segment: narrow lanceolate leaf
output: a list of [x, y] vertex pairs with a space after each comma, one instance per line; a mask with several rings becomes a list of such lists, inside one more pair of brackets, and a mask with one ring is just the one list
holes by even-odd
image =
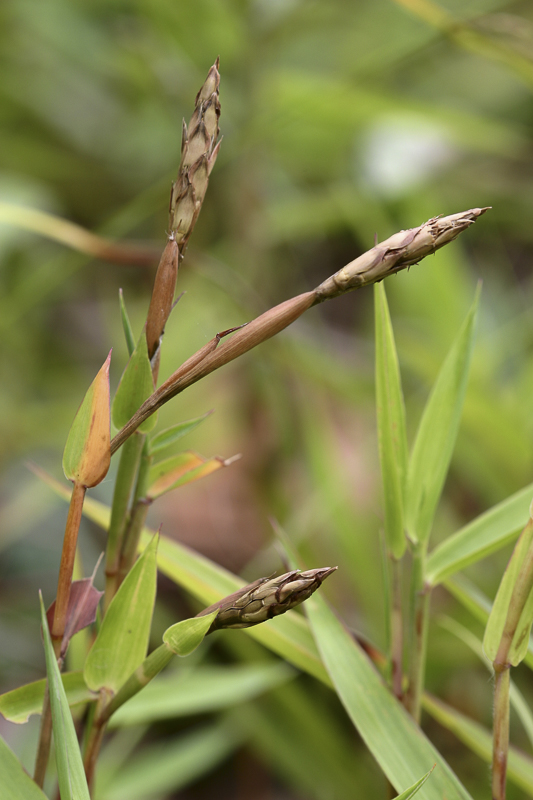
[[[476, 619], [483, 625], [486, 626], [492, 606], [491, 602], [471, 580], [461, 574], [451, 578], [446, 579], [443, 584], [445, 587], [462, 606]], [[533, 642], [530, 636], [529, 641], [528, 650], [523, 662], [531, 669], [533, 669]]]
[[465, 800], [471, 797], [447, 764], [399, 702], [388, 690], [363, 651], [319, 595], [315, 595], [306, 604], [308, 619], [324, 663], [339, 697], [351, 719], [368, 748], [388, 779], [398, 792], [402, 792], [411, 787], [436, 763], [438, 768], [424, 787], [424, 800]]
[[91, 800], [85, 775], [82, 758], [75, 729], [51, 640], [43, 602], [41, 596], [41, 618], [44, 642], [52, 719], [52, 726], [54, 738], [58, 779], [61, 800]]
[[135, 340], [132, 328], [126, 308], [122, 288], [119, 291], [119, 298], [121, 317], [124, 334], [129, 355], [131, 356], [135, 349]]
[[533, 621], [533, 590], [529, 590], [523, 600], [523, 608], [515, 628], [510, 633], [506, 630], [509, 613], [513, 611], [513, 605], [519, 601], [515, 591], [521, 586], [521, 573], [533, 546], [533, 519], [530, 519], [517, 542], [505, 571], [493, 604], [485, 632], [483, 643], [484, 650], [488, 658], [492, 661], [496, 659], [503, 636], [512, 637], [512, 641], [507, 642], [507, 660], [514, 666], [521, 662], [527, 653], [530, 632]]
[[160, 452], [176, 443], [179, 439], [191, 432], [210, 416], [214, 412], [211, 410], [199, 417], [179, 423], [167, 429], [152, 437], [150, 441], [150, 453], [153, 455]]
[[200, 479], [229, 464], [232, 460], [227, 460], [217, 457], [206, 459], [202, 456], [192, 451], [185, 451], [155, 464], [150, 470], [148, 478], [148, 485], [147, 498], [152, 500], [178, 487]]
[[[41, 714], [46, 683], [45, 678], [17, 688], [0, 696], [0, 713], [5, 719], [18, 724], [26, 723], [32, 714]], [[68, 672], [61, 675], [63, 684], [70, 708], [71, 706], [96, 700], [96, 696], [88, 689], [81, 672]]]
[[423, 786], [430, 776], [433, 771], [434, 767], [432, 767], [422, 778], [413, 785], [396, 797], [396, 800], [409, 800], [416, 795], [419, 790]]
[[111, 352], [108, 357], [89, 388], [77, 413], [69, 433], [63, 456], [63, 469], [67, 479], [86, 487], [96, 486], [106, 476], [110, 462], [110, 409], [109, 368]]
[[172, 626], [166, 630], [163, 636], [163, 640], [172, 652], [179, 656], [186, 656], [192, 653], [201, 643], [209, 631], [218, 613], [218, 610], [203, 617], [198, 617], [181, 621]]
[[435, 586], [448, 577], [469, 565], [477, 562], [503, 547], [521, 531], [528, 516], [533, 492], [533, 483], [526, 487], [482, 514], [437, 546], [429, 556], [426, 568], [426, 580], [430, 585]]
[[424, 410], [418, 429], [408, 469], [406, 504], [406, 522], [409, 535], [412, 540], [425, 542], [429, 537], [436, 507], [440, 497], [449, 466], [457, 435], [466, 388], [468, 373], [473, 345], [474, 331], [479, 295], [479, 289], [461, 330], [450, 351], [441, 369]]
[[16, 756], [0, 736], [0, 765], [1, 787], [2, 796], [3, 800], [47, 800], [47, 797], [27, 773]]
[[[146, 337], [143, 331], [136, 347], [131, 356], [121, 378], [112, 406], [112, 416], [114, 427], [121, 428], [132, 417], [139, 407], [152, 393], [154, 388], [151, 365], [149, 360]], [[139, 426], [139, 431], [145, 433], [153, 429], [157, 421], [156, 415], [152, 415]]]
[[407, 445], [405, 425], [405, 413], [397, 355], [385, 291], [383, 283], [375, 284], [374, 295], [375, 305], [376, 351], [376, 397], [379, 451], [383, 483], [385, 516], [385, 535], [388, 551], [397, 559], [401, 558], [405, 550], [406, 542], [404, 527], [404, 495], [407, 470]]
[[143, 725], [160, 720], [214, 712], [246, 702], [294, 678], [298, 674], [290, 667], [278, 659], [270, 662], [227, 666], [198, 666], [184, 674], [183, 669], [175, 669], [166, 674], [158, 676], [140, 692], [117, 711], [110, 720], [110, 727], [119, 727], [129, 725]]
[[95, 691], [105, 687], [115, 692], [122, 686], [127, 679], [144, 660], [147, 650], [156, 590], [156, 558], [158, 537], [154, 536], [119, 588], [108, 609], [94, 643], [87, 657], [84, 672], [84, 677], [88, 687]]

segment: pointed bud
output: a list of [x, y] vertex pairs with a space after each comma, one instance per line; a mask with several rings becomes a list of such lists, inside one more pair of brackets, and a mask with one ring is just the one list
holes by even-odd
[[305, 601], [319, 588], [325, 579], [338, 568], [334, 567], [308, 570], [303, 572], [294, 570], [272, 579], [261, 578], [204, 610], [196, 616], [204, 616], [218, 609], [219, 611], [208, 632], [228, 628], [242, 628], [251, 627], [286, 612]]

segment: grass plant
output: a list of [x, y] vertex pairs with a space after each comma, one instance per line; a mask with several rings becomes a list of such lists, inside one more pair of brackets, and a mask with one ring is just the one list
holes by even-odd
[[[420, 726], [422, 708], [459, 737], [465, 747], [492, 761], [492, 800], [505, 800], [508, 780], [533, 797], [533, 761], [509, 745], [510, 667], [533, 662], [529, 633], [533, 619], [532, 522], [528, 511], [532, 493], [530, 486], [500, 502], [435, 545], [432, 539], [465, 405], [481, 293], [478, 287], [462, 323], [456, 330], [416, 427], [406, 412], [398, 352], [386, 294], [386, 279], [450, 245], [489, 209], [482, 207], [442, 216], [389, 236], [311, 289], [270, 308], [247, 323], [218, 332], [160, 381], [165, 332], [175, 306], [180, 267], [200, 213], [219, 151], [220, 77], [217, 59], [197, 95], [192, 119], [183, 128], [180, 166], [171, 193], [167, 241], [158, 266], [144, 326], [136, 337], [121, 294], [119, 311], [129, 357], [111, 402], [110, 353], [87, 391], [71, 427], [63, 457], [63, 472], [72, 485], [70, 492], [38, 466], [34, 472], [69, 504], [54, 605], [41, 613], [48, 681], [27, 684], [0, 696], [0, 711], [7, 720], [22, 723], [34, 712], [42, 716], [33, 783], [2, 741], [0, 748], [0, 771], [8, 776], [6, 800], [55, 796], [55, 776], [60, 798], [120, 798], [120, 768], [105, 778], [105, 758], [120, 735], [127, 744], [128, 724], [146, 724], [165, 718], [164, 703], [156, 713], [145, 698], [157, 690], [157, 677], [167, 667], [167, 690], [179, 699], [182, 673], [198, 681], [191, 707], [222, 711], [215, 724], [192, 733], [157, 761], [162, 780], [150, 772], [148, 783], [154, 797], [162, 797], [223, 761], [249, 738], [255, 748], [270, 724], [269, 710], [251, 701], [270, 690], [284, 717], [305, 735], [315, 729], [336, 746], [319, 748], [330, 764], [329, 784], [308, 789], [317, 798], [352, 796], [359, 783], [350, 771], [350, 752], [335, 714], [321, 713], [322, 690], [334, 693], [397, 798], [468, 800], [470, 792]], [[313, 307], [374, 285], [376, 423], [383, 492], [382, 568], [374, 563], [372, 581], [385, 574], [386, 643], [382, 650], [345, 625], [317, 589], [338, 567], [308, 565], [291, 532], [274, 525], [285, 570], [249, 583], [146, 523], [148, 512], [162, 496], [232, 466], [234, 458], [209, 457], [175, 449], [178, 441], [208, 420], [208, 413], [158, 430], [158, 413], [184, 391], [283, 331]], [[483, 648], [494, 668], [493, 756], [486, 751], [487, 730], [472, 734], [471, 721], [426, 691], [428, 645], [434, 633], [430, 612], [433, 590], [447, 586], [468, 614], [487, 623]], [[234, 713], [236, 686], [202, 674], [202, 655], [216, 630], [219, 643], [231, 638], [230, 628], [242, 628], [248, 639], [220, 646], [240, 650], [243, 662], [259, 651], [258, 669], [240, 677], [241, 703], [249, 703], [250, 732]], [[74, 580], [76, 548], [83, 515], [106, 531], [104, 597], [93, 587], [94, 578]], [[457, 573], [505, 546], [524, 527], [493, 605], [484, 601], [477, 586], [459, 580]], [[167, 625], [154, 647], [154, 618], [158, 571], [196, 600], [203, 610]], [[108, 474], [112, 456], [118, 461], [110, 506], [90, 495]], [[316, 688], [317, 703], [302, 701], [290, 682], [298, 672], [305, 673]], [[79, 669], [65, 669], [76, 634], [83, 634]], [[86, 247], [107, 247], [105, 239], [81, 235]], [[531, 711], [522, 703], [522, 719], [533, 729]], [[169, 779], [167, 770], [174, 759], [182, 772]], [[293, 777], [298, 767], [297, 755], [285, 769]], [[62, 236], [78, 235], [74, 229], [56, 225]], [[49, 762], [53, 735], [56, 769]], [[305, 615], [291, 610], [305, 601]], [[454, 35], [466, 36], [470, 28], [463, 26]], [[132, 798], [137, 790], [123, 779]], [[354, 566], [339, 563], [339, 573]]]

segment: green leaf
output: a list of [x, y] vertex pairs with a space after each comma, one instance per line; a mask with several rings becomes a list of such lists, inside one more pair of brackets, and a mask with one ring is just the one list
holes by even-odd
[[217, 711], [248, 701], [295, 676], [295, 671], [283, 662], [225, 666], [197, 667], [184, 673], [183, 669], [177, 669], [168, 674], [158, 676], [113, 715], [110, 722], [111, 727], [144, 724], [159, 720]]
[[43, 633], [52, 720], [59, 788], [61, 800], [90, 800], [90, 797], [77, 736], [50, 636], [42, 596], [40, 596], [42, 629]]
[[396, 800], [410, 800], [418, 791], [425, 783], [428, 779], [433, 771], [435, 767], [433, 766], [424, 776], [411, 787], [406, 790], [396, 797]]
[[16, 756], [0, 736], [0, 772], [2, 784], [2, 800], [47, 800], [46, 795], [42, 791], [26, 772]]
[[88, 687], [95, 691], [105, 687], [115, 692], [120, 688], [131, 674], [144, 660], [147, 650], [156, 591], [156, 558], [158, 538], [155, 534], [126, 577], [112, 601], [102, 622], [99, 632], [87, 658], [84, 671], [84, 677]]
[[[20, 724], [25, 723], [31, 714], [40, 714], [42, 709], [46, 680], [42, 679], [17, 688], [0, 696], [0, 712], [8, 721]], [[96, 699], [95, 695], [88, 689], [81, 672], [68, 672], [61, 675], [64, 689], [70, 706], [92, 701]]]
[[179, 423], [169, 428], [162, 431], [150, 439], [150, 454], [153, 455], [171, 446], [181, 438], [191, 432], [196, 428], [211, 415], [214, 411], [209, 411], [199, 417]]
[[192, 451], [185, 451], [170, 458], [160, 461], [151, 467], [148, 477], [148, 486], [147, 497], [152, 500], [178, 487], [200, 479], [227, 465], [227, 461], [218, 457], [207, 459]]
[[434, 764], [440, 766], [425, 788], [424, 800], [441, 800], [445, 797], [449, 800], [464, 800], [470, 796], [439, 753], [432, 745], [396, 698], [389, 691], [361, 648], [319, 595], [315, 594], [305, 602], [309, 622], [325, 665], [340, 699], [361, 737], [388, 779], [398, 791], [405, 791], [404, 787], [410, 787]]
[[407, 472], [407, 443], [405, 425], [405, 413], [399, 368], [393, 332], [383, 282], [374, 285], [376, 345], [376, 397], [379, 451], [383, 483], [385, 516], [385, 537], [388, 551], [397, 559], [403, 556], [406, 546], [406, 540], [404, 526], [404, 503], [405, 483]]
[[[422, 702], [424, 709], [445, 728], [450, 731], [473, 752], [479, 756], [489, 765], [492, 760], [492, 734], [483, 726], [429, 694], [425, 692]], [[533, 792], [533, 760], [511, 745], [508, 752], [507, 773], [507, 779], [523, 790], [530, 796]]]
[[425, 578], [432, 587], [454, 573], [500, 549], [513, 539], [524, 526], [529, 514], [529, 509], [533, 495], [533, 483], [526, 487], [482, 514], [437, 546], [428, 557]]
[[187, 656], [193, 652], [201, 643], [205, 637], [212, 623], [218, 614], [218, 610], [204, 616], [184, 620], [175, 624], [167, 629], [163, 636], [163, 640], [174, 654], [181, 656]]
[[426, 542], [429, 537], [435, 511], [445, 481], [457, 435], [466, 388], [473, 343], [475, 323], [479, 297], [479, 289], [460, 332], [446, 358], [431, 392], [423, 413], [416, 436], [408, 470], [406, 504], [406, 520], [409, 536], [414, 541]]
[[88, 390], [77, 413], [68, 435], [63, 457], [63, 470], [67, 479], [87, 487], [96, 486], [105, 476], [109, 468], [110, 460], [110, 410], [109, 369], [111, 352]]
[[[130, 358], [122, 376], [112, 405], [112, 419], [115, 427], [120, 430], [129, 420], [143, 403], [154, 391], [154, 386], [152, 372], [148, 354], [145, 332], [143, 331], [136, 347]], [[154, 414], [136, 429], [141, 433], [147, 433], [155, 427], [158, 415]]]
[[224, 760], [242, 744], [243, 737], [235, 725], [229, 725], [223, 722], [207, 726], [170, 741], [146, 747], [132, 759], [128, 763], [124, 769], [99, 791], [98, 797], [103, 797], [107, 800], [145, 800], [149, 797], [164, 797], [174, 794], [197, 779], [203, 776]]
[[[487, 624], [483, 641], [483, 647], [487, 656], [491, 661], [495, 660], [502, 638], [507, 617], [512, 603], [516, 603], [516, 591], [519, 575], [533, 545], [533, 522], [531, 518], [519, 538], [506, 568], [498, 589]], [[533, 623], [533, 588], [529, 593], [515, 630], [508, 654], [508, 660], [514, 667], [522, 661], [527, 652], [531, 627]]]
[[[473, 582], [462, 575], [458, 575], [444, 581], [444, 586], [472, 615], [476, 619], [483, 625], [486, 626], [492, 605], [489, 600]], [[533, 669], [533, 643], [530, 636], [528, 647], [528, 651], [524, 659], [524, 663], [531, 669]]]
[[122, 289], [119, 289], [119, 300], [122, 324], [126, 342], [128, 353], [131, 356], [135, 349], [135, 340], [132, 328], [126, 308]]

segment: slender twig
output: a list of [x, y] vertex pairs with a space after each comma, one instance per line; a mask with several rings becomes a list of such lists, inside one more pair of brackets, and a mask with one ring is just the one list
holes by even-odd
[[396, 697], [401, 700], [403, 695], [403, 625], [402, 602], [402, 561], [391, 556], [389, 560], [391, 581], [390, 594], [390, 668], [392, 689]]
[[413, 559], [413, 566], [411, 578], [411, 590], [409, 624], [409, 654], [408, 689], [405, 698], [406, 707], [416, 721], [420, 723], [421, 707], [421, 701], [424, 685], [430, 593], [430, 587], [426, 585], [424, 581], [426, 554], [426, 544], [419, 544], [414, 548]]
[[115, 452], [139, 426], [146, 419], [171, 398], [202, 378], [280, 332], [313, 306], [348, 292], [379, 281], [418, 262], [454, 239], [488, 209], [478, 208], [445, 217], [432, 219], [420, 226], [395, 234], [348, 264], [313, 290], [294, 297], [272, 308], [240, 329], [230, 338], [222, 342], [218, 335], [189, 359], [143, 403], [136, 413], [114, 438], [111, 444], [111, 452]]
[[494, 703], [493, 736], [492, 781], [492, 800], [505, 800], [506, 794], [506, 779], [509, 742], [509, 701], [510, 679], [510, 665], [498, 667], [495, 672]]

